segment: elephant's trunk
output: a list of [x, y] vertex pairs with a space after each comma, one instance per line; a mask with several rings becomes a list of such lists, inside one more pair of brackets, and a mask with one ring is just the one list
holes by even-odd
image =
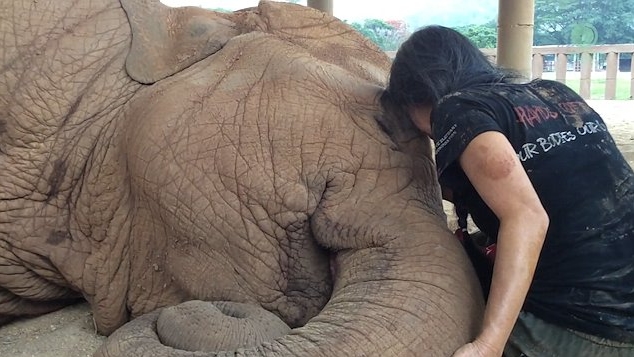
[[474, 275], [456, 242], [445, 229], [438, 227], [437, 231], [429, 232], [430, 223], [411, 225], [402, 231], [403, 235], [381, 246], [339, 252], [337, 257], [338, 273], [332, 298], [321, 312], [304, 326], [272, 341], [262, 343], [254, 347], [225, 352], [191, 352], [162, 345], [155, 331], [155, 322], [159, 313], [154, 312], [131, 322], [113, 334], [97, 355], [110, 357], [127, 355], [142, 356], [243, 356], [261, 355], [272, 356], [448, 356], [461, 345], [474, 337], [481, 317], [482, 301]]
[[446, 244], [422, 236], [421, 230], [409, 228], [409, 237], [400, 237], [383, 246], [339, 253], [337, 260], [339, 274], [332, 298], [321, 313], [306, 324], [272, 345], [272, 350], [280, 345], [282, 351], [292, 351], [289, 355], [330, 356], [448, 356], [463, 344], [474, 338], [480, 321], [482, 304], [474, 278], [460, 254], [460, 250], [447, 246], [455, 243], [451, 237], [441, 232], [428, 232], [432, 236], [446, 238]]

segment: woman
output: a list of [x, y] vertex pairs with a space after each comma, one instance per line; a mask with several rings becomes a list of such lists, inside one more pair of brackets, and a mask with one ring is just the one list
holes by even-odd
[[497, 237], [495, 264], [481, 332], [474, 341], [460, 348], [454, 356], [516, 356], [634, 356], [634, 173], [617, 148], [602, 119], [573, 91], [558, 82], [539, 80], [520, 84], [514, 75], [493, 66], [469, 40], [454, 30], [432, 25], [417, 31], [401, 46], [394, 59], [388, 87], [382, 98], [385, 108], [399, 108], [393, 115], [402, 127], [413, 124], [434, 139], [439, 180], [443, 189], [467, 208], [477, 226], [491, 237]]

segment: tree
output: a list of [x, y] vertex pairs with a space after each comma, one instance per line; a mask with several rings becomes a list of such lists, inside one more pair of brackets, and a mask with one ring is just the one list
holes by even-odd
[[479, 25], [469, 25], [457, 27], [454, 29], [456, 30], [464, 35], [468, 38], [479, 48], [495, 48], [497, 44], [497, 22], [494, 20], [485, 24]]
[[[577, 36], [571, 36], [574, 32], [584, 31], [588, 32], [590, 28], [595, 28], [597, 33], [596, 44], [606, 44], [629, 43], [634, 42], [634, 0], [535, 0], [535, 25], [534, 44], [539, 45], [553, 45], [572, 44]], [[588, 38], [593, 36], [584, 36]]]
[[406, 38], [410, 35], [409, 27], [407, 23], [405, 21], [401, 20], [389, 20], [385, 22], [394, 29], [393, 37], [398, 41], [398, 40], [402, 40]]
[[367, 19], [360, 23], [356, 22], [350, 23], [351, 27], [369, 39], [380, 47], [383, 51], [392, 51], [397, 50], [399, 45], [409, 36], [409, 32], [407, 24], [403, 21], [395, 20], [386, 22], [378, 19]]
[[208, 10], [210, 10], [218, 12], [229, 13], [233, 12], [232, 10], [223, 8], [211, 8]]

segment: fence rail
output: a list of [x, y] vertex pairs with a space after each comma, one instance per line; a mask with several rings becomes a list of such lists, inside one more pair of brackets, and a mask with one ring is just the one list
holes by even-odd
[[[629, 81], [629, 99], [634, 99], [634, 44], [617, 45], [573, 46], [534, 46], [532, 61], [532, 78], [544, 78], [544, 72], [554, 72], [554, 79], [565, 84], [569, 75], [579, 79], [578, 93], [586, 100], [592, 97], [592, 79], [605, 79], [605, 85], [603, 93], [604, 99], [612, 100], [617, 98], [617, 83], [620, 78], [622, 83]], [[495, 61], [496, 49], [482, 49], [483, 53]], [[392, 58], [396, 55], [394, 51], [386, 52]]]

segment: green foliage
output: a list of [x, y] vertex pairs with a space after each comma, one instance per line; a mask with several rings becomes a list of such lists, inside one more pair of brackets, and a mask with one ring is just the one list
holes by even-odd
[[228, 9], [222, 8], [210, 8], [212, 9], [208, 9], [210, 10], [218, 12], [229, 13], [233, 12], [233, 11]]
[[468, 38], [479, 48], [495, 48], [497, 44], [497, 26], [495, 21], [491, 21], [485, 24], [479, 25], [469, 25], [457, 27], [454, 29], [456, 30], [464, 35]]
[[598, 37], [596, 44], [634, 43], [634, 0], [535, 0], [535, 28], [534, 41], [535, 45], [571, 44], [571, 35], [575, 26], [584, 25], [590, 25], [597, 29]]
[[[596, 28], [597, 37], [596, 44], [607, 44], [634, 43], [634, 0], [535, 0], [535, 22], [534, 45], [561, 45], [576, 44], [574, 40], [585, 39], [592, 36], [578, 36], [580, 31], [591, 31], [587, 28]], [[478, 24], [455, 27], [455, 29], [462, 33], [475, 43], [479, 48], [492, 48], [496, 46], [497, 36], [496, 20], [485, 24]]]
[[388, 21], [388, 22], [377, 19], [367, 19], [362, 22], [354, 22], [350, 24], [350, 26], [376, 44], [384, 51], [392, 51], [397, 50], [399, 45], [410, 35], [406, 23], [402, 21]]

